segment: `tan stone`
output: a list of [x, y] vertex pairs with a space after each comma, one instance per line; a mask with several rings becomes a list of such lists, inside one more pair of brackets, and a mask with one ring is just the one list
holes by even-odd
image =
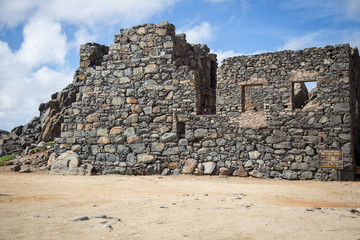
[[171, 90], [175, 87], [172, 85], [165, 85], [164, 88], [166, 90]]
[[171, 41], [166, 42], [164, 44], [164, 48], [172, 48], [174, 45], [175, 44]]
[[149, 154], [143, 153], [145, 154], [141, 154], [137, 155], [137, 158], [138, 162], [151, 162], [154, 158], [155, 157]]
[[318, 136], [323, 138], [325, 141], [327, 137], [327, 134], [323, 132], [319, 132], [318, 135]]
[[180, 84], [188, 85], [190, 82], [190, 80], [184, 80], [180, 81]]
[[248, 177], [249, 175], [246, 171], [243, 166], [240, 166], [237, 172], [237, 176], [242, 177]]
[[73, 145], [71, 148], [71, 150], [75, 152], [81, 150], [81, 145]]
[[86, 121], [90, 123], [98, 122], [99, 120], [99, 115], [96, 113], [92, 114], [91, 114], [86, 117]]
[[137, 103], [137, 99], [128, 97], [126, 100], [127, 104], [128, 103], [134, 104]]
[[138, 137], [136, 136], [132, 136], [127, 138], [127, 143], [130, 144], [134, 143], [138, 143], [142, 140]]
[[168, 123], [172, 123], [173, 121], [173, 120], [172, 116], [168, 116], [166, 119], [167, 124]]
[[131, 111], [134, 113], [140, 114], [142, 112], [142, 108], [138, 105], [137, 104], [133, 104], [131, 107]]
[[157, 71], [158, 67], [156, 64], [151, 63], [145, 67], [145, 73], [153, 73]]
[[161, 36], [165, 36], [167, 33], [167, 29], [165, 28], [157, 28], [155, 31], [155, 33]]
[[211, 138], [216, 139], [217, 137], [217, 133], [212, 133]]
[[153, 121], [154, 123], [161, 122], [165, 121], [166, 115], [162, 115], [164, 116], [160, 116], [153, 119]]
[[195, 170], [196, 164], [197, 166], [197, 161], [194, 159], [186, 159], [185, 162], [185, 164], [182, 170], [182, 173], [187, 174], [193, 174]]
[[177, 169], [179, 167], [178, 162], [171, 162], [168, 164], [168, 168], [173, 169]]
[[145, 27], [140, 27], [137, 31], [138, 34], [145, 35], [146, 34], [146, 30]]
[[157, 106], [158, 107], [154, 107], [153, 109], [153, 113], [160, 113], [161, 109], [161, 108]]
[[167, 100], [171, 100], [173, 97], [173, 91], [171, 91], [167, 96], [165, 99]]
[[110, 139], [107, 137], [100, 137], [97, 142], [99, 144], [109, 144], [110, 143]]
[[139, 68], [135, 68], [133, 72], [134, 75], [139, 75], [143, 73], [143, 68], [141, 67], [137, 67]]
[[60, 149], [70, 149], [70, 146], [67, 144], [60, 144]]
[[86, 77], [86, 75], [85, 74], [81, 74], [80, 76], [79, 74], [79, 80], [81, 80], [81, 81], [85, 79]]
[[161, 127], [159, 128], [161, 129], [159, 129], [161, 133], [162, 134], [170, 131], [171, 129], [169, 127], [163, 126]]
[[123, 132], [123, 127], [121, 126], [116, 126], [118, 127], [113, 127], [110, 131], [110, 135], [116, 135]]
[[229, 169], [225, 167], [221, 167], [219, 170], [219, 174], [222, 175], [231, 175], [232, 173], [233, 172]]
[[53, 153], [49, 156], [48, 165], [52, 165], [51, 164], [56, 158], [56, 153], [55, 152]]

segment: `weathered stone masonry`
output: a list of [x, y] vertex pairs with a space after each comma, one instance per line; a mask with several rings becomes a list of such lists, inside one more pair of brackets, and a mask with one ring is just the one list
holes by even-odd
[[[56, 156], [60, 156], [53, 164], [52, 173], [80, 173], [92, 170], [102, 173], [137, 174], [177, 174], [181, 173], [216, 174], [294, 179], [320, 179], [317, 163], [317, 149], [341, 148], [344, 158], [344, 169], [341, 173], [341, 180], [353, 179], [354, 167], [360, 163], [356, 162], [355, 148], [359, 141], [359, 55], [356, 49], [352, 49], [347, 45], [328, 46], [324, 48], [311, 48], [300, 51], [285, 51], [248, 56], [235, 57], [224, 60], [216, 75], [216, 55], [210, 54], [207, 46], [187, 44], [184, 34], [176, 35], [174, 26], [166, 22], [158, 24], [145, 24], [121, 31], [109, 48], [95, 44], [82, 45], [80, 51], [80, 66], [75, 75], [73, 84], [79, 88], [75, 101], [64, 115], [60, 138], [55, 138], [57, 149]], [[336, 169], [324, 170], [323, 179], [337, 180]], [[316, 81], [317, 87], [308, 95], [303, 82]]]

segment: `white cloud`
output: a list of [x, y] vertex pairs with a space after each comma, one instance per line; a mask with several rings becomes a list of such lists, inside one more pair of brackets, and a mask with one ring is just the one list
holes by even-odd
[[70, 49], [78, 48], [80, 44], [92, 41], [96, 42], [111, 29], [125, 27], [140, 23], [162, 11], [170, 11], [177, 0], [136, 0], [132, 1], [122, 0], [75, 0], [20, 0], [8, 1], [0, 0], [0, 29], [23, 26], [23, 40], [18, 51], [11, 50], [8, 43], [0, 41], [0, 129], [10, 130], [17, 125], [24, 124], [38, 114], [38, 105], [42, 102], [48, 101], [52, 93], [59, 91], [72, 81], [74, 70], [69, 65], [66, 58], [69, 54]]
[[182, 32], [186, 34], [187, 41], [195, 44], [202, 43], [204, 44], [209, 42], [213, 39], [215, 35], [214, 34], [215, 31], [213, 27], [207, 22], [203, 22], [202, 24], [189, 28], [181, 28], [177, 31], [180, 32]]
[[217, 60], [219, 65], [221, 65], [222, 61], [227, 58], [235, 56], [246, 55], [243, 53], [237, 53], [232, 50], [226, 51], [225, 52], [221, 50], [217, 50], [215, 51], [211, 51], [217, 55]]
[[164, 10], [172, 6], [178, 0], [154, 0], [150, 1], [144, 0], [129, 1], [125, 0], [103, 0], [100, 2], [96, 0], [79, 0], [75, 1], [71, 0], [49, 0], [45, 1], [39, 0], [18, 0], [14, 1], [2, 1], [0, 7], [0, 27], [6, 25], [11, 27], [15, 26], [29, 17], [34, 15], [41, 16], [50, 17], [58, 21], [66, 21], [72, 23], [91, 25], [98, 22], [111, 24], [115, 22], [121, 21], [130, 23], [140, 21], [152, 16], [156, 13]]
[[32, 67], [40, 64], [49, 63], [64, 64], [67, 51], [67, 38], [60, 24], [47, 19], [43, 19], [35, 18], [37, 19], [32, 19], [26, 24], [24, 28], [23, 33], [24, 40], [18, 53], [17, 52], [18, 61]]
[[216, 54], [217, 56], [218, 64], [221, 65], [222, 61], [227, 58], [238, 56], [245, 55], [253, 55], [260, 54], [265, 52], [267, 51], [259, 50], [258, 50], [254, 52], [248, 53], [236, 52], [232, 50], [227, 51], [217, 50], [215, 51], [211, 51], [211, 52]]
[[86, 28], [82, 27], [74, 33], [75, 40], [74, 41], [72, 44], [73, 47], [77, 48], [81, 45], [90, 42], [95, 42], [98, 37], [95, 33], [95, 35], [88, 32], [90, 31]]
[[8, 1], [4, 0], [0, 2], [0, 29], [5, 26], [13, 27], [22, 22], [27, 18], [28, 18], [32, 11], [37, 8], [38, 5], [40, 4], [41, 0], [24, 0]]
[[21, 52], [12, 52], [6, 43], [0, 41], [0, 110], [0, 125], [2, 129], [10, 130], [15, 126], [24, 124], [33, 117], [38, 115], [38, 107], [40, 103], [48, 101], [51, 93], [61, 90], [66, 84], [71, 82], [72, 78], [73, 72], [70, 68], [64, 68], [56, 71], [44, 66], [39, 69], [34, 71], [33, 67], [29, 64], [24, 64], [21, 60]]
[[49, 0], [45, 1], [37, 0], [18, 0], [14, 1], [7, 1], [1, 4], [0, 9], [0, 27], [4, 25], [13, 26], [28, 18], [30, 16], [39, 16], [53, 19], [55, 21], [62, 21], [73, 24], [82, 25], [93, 26], [97, 24], [101, 24], [110, 25], [117, 22], [121, 22], [127, 24], [133, 24], [144, 20], [159, 12], [163, 11], [172, 7], [177, 0], [154, 0], [150, 1], [146, 0], [136, 0], [132, 1], [124, 0], [103, 0], [100, 2], [97, 0]]

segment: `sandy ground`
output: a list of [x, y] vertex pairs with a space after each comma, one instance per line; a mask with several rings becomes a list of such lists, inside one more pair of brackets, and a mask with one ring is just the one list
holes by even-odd
[[[65, 239], [69, 240], [76, 239], [96, 240], [101, 239], [276, 239], [360, 239], [360, 211], [360, 191], [360, 182], [331, 182], [267, 180], [248, 178], [227, 178], [216, 176], [170, 176], [166, 177], [156, 176], [141, 177], [137, 176], [61, 176], [57, 175], [8, 173], [0, 172], [0, 239]], [[90, 220], [82, 221], [72, 221], [72, 219], [87, 216]]]

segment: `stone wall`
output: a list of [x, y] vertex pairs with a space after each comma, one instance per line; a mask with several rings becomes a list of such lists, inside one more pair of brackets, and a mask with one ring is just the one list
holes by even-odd
[[[322, 48], [311, 48], [300, 51], [285, 51], [249, 56], [243, 56], [226, 59], [219, 70], [218, 81], [219, 97], [222, 103], [218, 105], [218, 110], [234, 119], [240, 119], [243, 114], [242, 106], [244, 98], [241, 91], [244, 86], [261, 85], [263, 91], [262, 100], [264, 104], [264, 112], [261, 116], [268, 126], [257, 128], [248, 124], [238, 130], [239, 141], [245, 143], [246, 147], [240, 153], [242, 164], [251, 175], [258, 175], [291, 179], [304, 179], [321, 178], [317, 166], [317, 149], [342, 149], [344, 164], [344, 171], [342, 171], [342, 179], [352, 179], [352, 173], [354, 165], [354, 147], [351, 136], [358, 124], [351, 120], [354, 116], [355, 111], [349, 111], [354, 105], [355, 93], [350, 93], [355, 89], [352, 85], [359, 83], [359, 79], [354, 72], [358, 71], [359, 66], [354, 59], [358, 59], [358, 53], [351, 54], [351, 48], [347, 45], [339, 45]], [[294, 88], [295, 84], [309, 81], [317, 81], [316, 97], [303, 109], [296, 107], [294, 101]], [[336, 170], [325, 170], [326, 178], [337, 179]], [[235, 123], [242, 121], [231, 120]], [[359, 96], [357, 92], [357, 100]]]
[[[64, 123], [62, 127], [61, 137], [56, 140], [59, 147], [58, 155], [70, 149], [80, 156], [82, 164], [92, 164], [95, 170], [104, 174], [108, 173], [135, 174], [173, 173], [177, 171], [180, 157], [180, 151], [178, 146], [179, 126], [176, 111], [186, 111], [194, 115], [197, 107], [207, 107], [208, 102], [204, 103], [197, 101], [203, 101], [202, 94], [212, 95], [214, 100], [215, 92], [210, 92], [211, 86], [210, 77], [213, 65], [216, 60], [215, 55], [208, 55], [209, 49], [205, 46], [187, 44], [184, 35], [175, 36], [175, 29], [173, 25], [165, 22], [156, 25], [152, 24], [146, 24], [123, 30], [115, 38], [114, 44], [109, 45], [108, 54], [104, 55], [102, 61], [94, 67], [81, 61], [80, 66], [87, 69], [79, 75], [79, 81], [86, 83], [80, 88], [77, 100], [64, 116]], [[88, 44], [81, 47], [81, 55], [92, 56], [91, 51], [98, 49]], [[201, 86], [204, 92], [194, 92], [195, 86]]]
[[[317, 149], [342, 149], [345, 170], [341, 171], [341, 180], [352, 180], [355, 163], [355, 147], [359, 139], [358, 130], [359, 118], [357, 113], [359, 94], [359, 58], [357, 50], [353, 50], [347, 45], [328, 46], [324, 48], [311, 48], [300, 51], [287, 51], [235, 57], [224, 60], [216, 75], [216, 55], [210, 54], [207, 46], [187, 44], [184, 34], [175, 35], [175, 26], [166, 22], [156, 24], [145, 24], [121, 31], [109, 48], [100, 45], [88, 44], [81, 46], [81, 66], [75, 75], [75, 82], [79, 88], [75, 101], [65, 113], [60, 137], [55, 139], [57, 148], [56, 155], [60, 156], [53, 165], [52, 173], [82, 173], [91, 170], [103, 174], [112, 173], [141, 175], [146, 174], [215, 174], [293, 179], [319, 179], [336, 180], [338, 176], [335, 169], [324, 170], [322, 176], [318, 167]], [[308, 94], [303, 83], [316, 80], [317, 87]], [[74, 156], [70, 159], [63, 156]]]

